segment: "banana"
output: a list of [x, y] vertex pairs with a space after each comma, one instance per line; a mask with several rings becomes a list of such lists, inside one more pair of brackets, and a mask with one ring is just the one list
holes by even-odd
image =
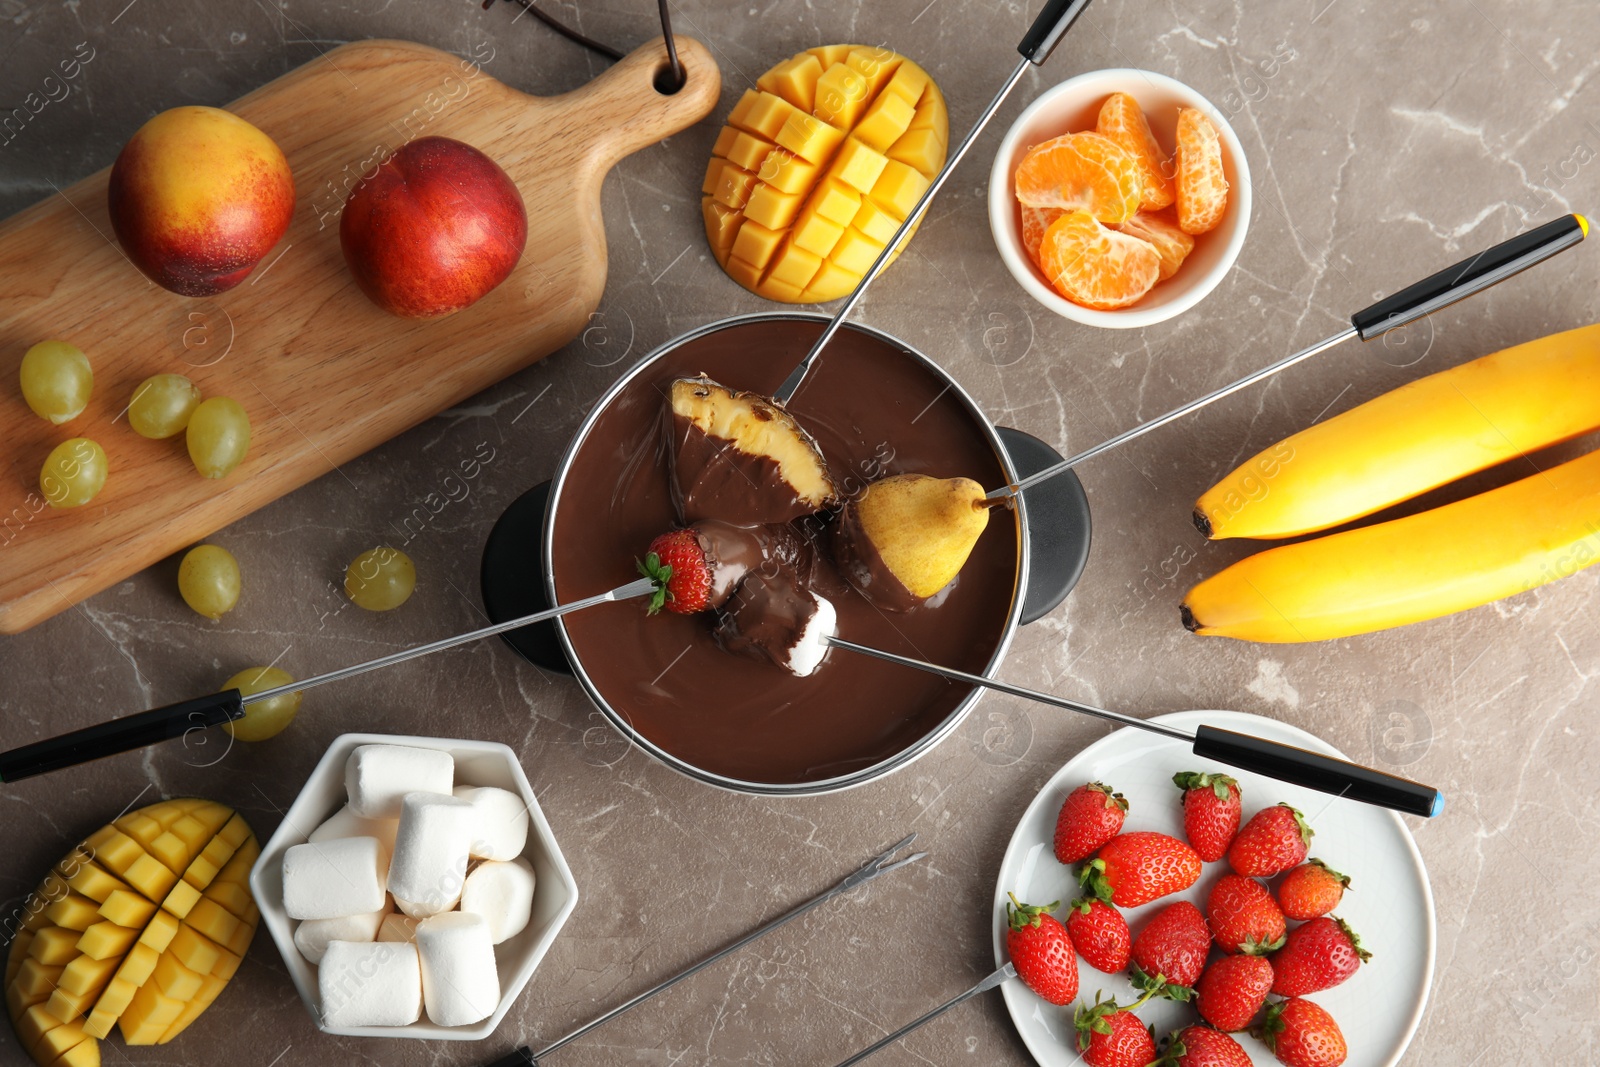
[[1600, 427], [1600, 323], [1537, 339], [1417, 380], [1291, 436], [1247, 461], [1199, 498], [1194, 511], [1194, 523], [1207, 538], [1282, 538], [1326, 529], [1372, 513], [1466, 475]]
[[1180, 609], [1184, 625], [1193, 632], [1261, 642], [1303, 642], [1361, 634], [1449, 614], [1538, 587], [1600, 561], [1600, 450], [1484, 493], [1417, 514], [1264, 551], [1238, 562], [1191, 588]]

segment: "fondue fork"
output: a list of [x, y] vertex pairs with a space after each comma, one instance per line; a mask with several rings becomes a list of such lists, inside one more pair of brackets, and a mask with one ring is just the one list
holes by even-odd
[[897, 860], [893, 857], [914, 842], [918, 834], [913, 832], [866, 863], [829, 889], [794, 907], [708, 956], [569, 1033], [535, 1054], [526, 1045], [495, 1062], [489, 1067], [537, 1067], [539, 1061], [599, 1026], [795, 919], [837, 896], [850, 892], [878, 877], [925, 858], [926, 852], [917, 852]]
[[604, 603], [623, 601], [651, 593], [657, 587], [653, 578], [639, 578], [607, 592], [329, 672], [248, 695], [232, 689], [137, 713], [0, 753], [0, 783], [8, 783], [173, 739], [243, 718], [248, 705], [333, 682], [527, 626]]
[[1323, 340], [1218, 389], [1007, 486], [1000, 487], [987, 494], [989, 500], [1009, 499], [1086, 461], [1185, 416], [1334, 347], [1353, 336], [1369, 341], [1479, 292], [1582, 241], [1588, 233], [1588, 222], [1582, 215], [1570, 214], [1500, 243], [1352, 314], [1351, 325]]
[[1006, 981], [1017, 976], [1014, 964], [1007, 962], [968, 989], [836, 1065], [836, 1067], [851, 1067], [882, 1049], [894, 1043], [933, 1019], [973, 997], [1001, 985]]
[[837, 637], [827, 637], [827, 645], [938, 675], [946, 678], [1158, 734], [1190, 744], [1194, 755], [1318, 791], [1422, 817], [1434, 817], [1443, 809], [1444, 795], [1433, 787], [1350, 762], [1270, 740], [1202, 724], [1195, 733], [1003, 682], [857, 644]]
[[934, 197], [1030, 66], [1042, 66], [1071, 25], [1088, 5], [1089, 0], [1046, 0], [1045, 5], [1018, 46], [1022, 59], [961, 142], [950, 152], [944, 165], [921, 196], [811, 348], [771, 397], [780, 405], [787, 405], [800, 387], [818, 356], [859, 302], [871, 282], [900, 248], [902, 242], [919, 221]]

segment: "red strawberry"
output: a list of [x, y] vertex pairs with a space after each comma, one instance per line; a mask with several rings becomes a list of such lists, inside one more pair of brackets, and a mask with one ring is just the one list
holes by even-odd
[[675, 613], [692, 614], [705, 610], [709, 605], [713, 577], [705, 553], [692, 530], [682, 529], [660, 535], [651, 542], [644, 561], [637, 564], [639, 572], [654, 581], [657, 586], [646, 609], [649, 614], [657, 614], [663, 607]]
[[1290, 919], [1303, 921], [1328, 914], [1337, 907], [1350, 883], [1350, 878], [1334, 870], [1318, 859], [1312, 859], [1307, 863], [1293, 869], [1285, 876], [1278, 889], [1278, 901], [1285, 916]]
[[1127, 908], [1136, 907], [1161, 897], [1187, 889], [1197, 881], [1201, 871], [1201, 860], [1187, 844], [1164, 834], [1147, 831], [1137, 831], [1115, 836], [1101, 848], [1096, 858], [1080, 871], [1079, 882], [1100, 899]]
[[1160, 1067], [1251, 1067], [1252, 1062], [1247, 1052], [1229, 1035], [1203, 1025], [1192, 1025], [1172, 1035], [1160, 1059], [1155, 1062]]
[[1337, 1024], [1330, 1014], [1313, 1002], [1300, 999], [1289, 999], [1269, 1006], [1264, 1020], [1257, 1034], [1280, 1061], [1288, 1067], [1341, 1067], [1347, 1056], [1347, 1045]]
[[1149, 997], [1148, 993], [1128, 1009], [1120, 1008], [1114, 999], [1102, 1003], [1097, 995], [1095, 1006], [1079, 1006], [1074, 1021], [1078, 1036], [1078, 1045], [1083, 1062], [1091, 1067], [1147, 1067], [1156, 1057], [1157, 1051], [1153, 1036], [1133, 1012]]
[[1334, 917], [1324, 916], [1310, 920], [1290, 932], [1283, 947], [1271, 957], [1275, 976], [1272, 992], [1288, 997], [1297, 997], [1331, 988], [1345, 982], [1372, 954], [1361, 947], [1359, 938], [1344, 921]]
[[1240, 791], [1236, 779], [1226, 775], [1195, 772], [1179, 772], [1173, 776], [1174, 784], [1184, 791], [1182, 800], [1185, 837], [1204, 862], [1218, 861], [1225, 855], [1239, 828], [1241, 817]]
[[1196, 1008], [1203, 1019], [1222, 1031], [1238, 1031], [1247, 1028], [1264, 1003], [1273, 983], [1274, 971], [1268, 960], [1259, 956], [1236, 955], [1223, 957], [1208, 967], [1196, 986]]
[[1239, 832], [1227, 852], [1228, 862], [1238, 874], [1254, 877], [1271, 877], [1304, 862], [1313, 832], [1297, 809], [1281, 803], [1257, 812]]
[[1057, 901], [1042, 907], [1022, 904], [1011, 894], [1011, 903], [1007, 905], [1008, 930], [1007, 950], [1019, 976], [1029, 988], [1052, 1004], [1066, 1005], [1076, 997], [1079, 985], [1077, 964], [1066, 928], [1047, 912], [1057, 906]]
[[1258, 956], [1280, 949], [1285, 942], [1286, 924], [1284, 916], [1271, 894], [1259, 881], [1236, 874], [1225, 874], [1216, 883], [1208, 896], [1207, 911], [1209, 925], [1218, 947], [1230, 954], [1241, 952]]
[[1170, 905], [1155, 915], [1134, 940], [1131, 955], [1134, 966], [1134, 983], [1136, 987], [1172, 1000], [1187, 1001], [1192, 993], [1192, 988], [1204, 970], [1211, 943], [1210, 935], [1204, 918], [1195, 906], [1184, 900]]
[[1126, 969], [1129, 962], [1132, 937], [1126, 921], [1118, 910], [1097, 898], [1082, 897], [1070, 906], [1070, 913], [1065, 923], [1075, 949], [1093, 967], [1105, 973], [1117, 973]]
[[1102, 783], [1092, 782], [1075, 788], [1064, 801], [1059, 813], [1054, 838], [1054, 849], [1057, 859], [1064, 864], [1071, 864], [1087, 858], [1120, 832], [1128, 806], [1123, 796]]

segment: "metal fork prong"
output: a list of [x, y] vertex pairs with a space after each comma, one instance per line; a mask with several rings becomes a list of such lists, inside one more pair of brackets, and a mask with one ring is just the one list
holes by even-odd
[[892, 860], [895, 854], [914, 843], [918, 834], [914, 831], [878, 855], [873, 863], [880, 866]]

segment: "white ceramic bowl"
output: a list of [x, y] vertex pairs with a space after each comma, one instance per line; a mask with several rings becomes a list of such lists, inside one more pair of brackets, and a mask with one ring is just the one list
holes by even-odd
[[[302, 999], [322, 1031], [333, 1035], [414, 1038], [433, 1040], [478, 1040], [490, 1037], [525, 986], [578, 901], [578, 888], [514, 752], [502, 743], [374, 734], [345, 734], [334, 740], [264, 849], [249, 879], [257, 905]], [[335, 1027], [323, 1025], [316, 967], [302, 956], [292, 941], [295, 924], [283, 909], [282, 866], [285, 851], [306, 841], [310, 833], [345, 804], [345, 764], [350, 751], [364, 744], [390, 744], [444, 750], [453, 754], [457, 784], [500, 787], [521, 796], [530, 814], [529, 836], [523, 855], [533, 866], [537, 879], [531, 922], [520, 934], [494, 947], [503, 996], [492, 1016], [473, 1026], [442, 1027], [428, 1021], [425, 1014], [419, 1022], [403, 1027]]]
[[[992, 233], [1003, 262], [1022, 287], [1041, 304], [1065, 318], [1087, 325], [1113, 329], [1142, 327], [1165, 321], [1194, 306], [1218, 285], [1235, 261], [1245, 239], [1253, 203], [1248, 165], [1237, 135], [1217, 108], [1193, 89], [1163, 74], [1123, 68], [1085, 73], [1067, 80], [1042, 93], [1013, 123], [995, 155], [988, 192], [988, 211]], [[1224, 171], [1230, 187], [1229, 204], [1218, 227], [1196, 238], [1196, 247], [1173, 277], [1160, 283], [1132, 307], [1107, 311], [1085, 308], [1058, 295], [1029, 257], [1021, 239], [1020, 214], [1011, 177], [1031, 146], [1062, 134], [1094, 129], [1100, 105], [1115, 91], [1131, 94], [1145, 113], [1158, 142], [1166, 149], [1173, 147], [1179, 107], [1204, 110], [1218, 130], [1222, 146]]]

